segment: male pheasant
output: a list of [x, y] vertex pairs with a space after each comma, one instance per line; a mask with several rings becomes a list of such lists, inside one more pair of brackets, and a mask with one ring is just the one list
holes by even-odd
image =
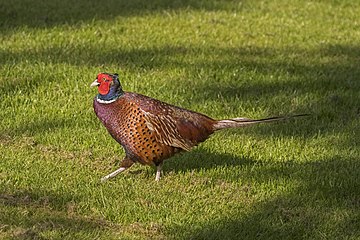
[[107, 129], [110, 134], [116, 141], [122, 145], [125, 150], [126, 155], [122, 161], [119, 169], [102, 178], [102, 182], [113, 177], [132, 166], [136, 162], [146, 165], [155, 165], [157, 169], [155, 181], [158, 181], [160, 178], [163, 161], [171, 157], [178, 152], [191, 150], [191, 148], [204, 141], [214, 132], [221, 129], [241, 127], [252, 124], [264, 122], [269, 122], [286, 119], [290, 117], [276, 117], [256, 120], [245, 118], [238, 118], [222, 120], [215, 120], [202, 114], [165, 103], [160, 101], [140, 94], [123, 91], [117, 74], [100, 73], [90, 87], [97, 86], [99, 94], [95, 98], [93, 104], [95, 113]]

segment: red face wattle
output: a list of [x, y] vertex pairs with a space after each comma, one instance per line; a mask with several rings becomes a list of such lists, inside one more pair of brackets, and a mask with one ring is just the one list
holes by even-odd
[[102, 74], [98, 74], [97, 78], [97, 82], [101, 85], [98, 86], [98, 90], [101, 95], [105, 95], [109, 93], [110, 89], [110, 86], [113, 80], [111, 75], [100, 73]]

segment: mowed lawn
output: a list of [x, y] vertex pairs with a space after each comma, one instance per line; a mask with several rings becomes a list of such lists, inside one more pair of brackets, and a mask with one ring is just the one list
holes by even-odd
[[[360, 239], [360, 1], [352, 0], [263, 0], [253, 1], [191, 0], [181, 1], [159, 0], [150, 1], [105, 0], [101, 1], [39, 0], [0, 0], [0, 239]], [[155, 182], [155, 168], [136, 165], [123, 174], [105, 183], [100, 183], [100, 178], [119, 167], [125, 152], [110, 136], [93, 113], [92, 102], [97, 91], [88, 87], [99, 72], [118, 72], [124, 89], [140, 93], [217, 118], [243, 117], [260, 118], [287, 114], [310, 113], [311, 117], [218, 132], [190, 152], [175, 156], [164, 163], [164, 175], [160, 182]]]

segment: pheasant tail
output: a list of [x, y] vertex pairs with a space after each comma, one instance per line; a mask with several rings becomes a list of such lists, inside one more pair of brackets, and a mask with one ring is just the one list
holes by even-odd
[[214, 125], [214, 129], [215, 131], [223, 129], [232, 128], [236, 128], [243, 127], [249, 125], [260, 123], [272, 122], [277, 121], [285, 120], [298, 117], [309, 116], [309, 114], [300, 114], [296, 115], [288, 116], [283, 116], [273, 117], [261, 119], [238, 118], [237, 118], [221, 120], [216, 121]]

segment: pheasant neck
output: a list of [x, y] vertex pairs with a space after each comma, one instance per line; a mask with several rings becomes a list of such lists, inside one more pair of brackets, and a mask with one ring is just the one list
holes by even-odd
[[110, 92], [108, 94], [104, 95], [98, 94], [96, 98], [97, 102], [105, 104], [107, 104], [111, 103], [115, 101], [120, 97], [122, 96], [124, 92], [121, 90], [116, 91], [114, 92], [110, 90]]

